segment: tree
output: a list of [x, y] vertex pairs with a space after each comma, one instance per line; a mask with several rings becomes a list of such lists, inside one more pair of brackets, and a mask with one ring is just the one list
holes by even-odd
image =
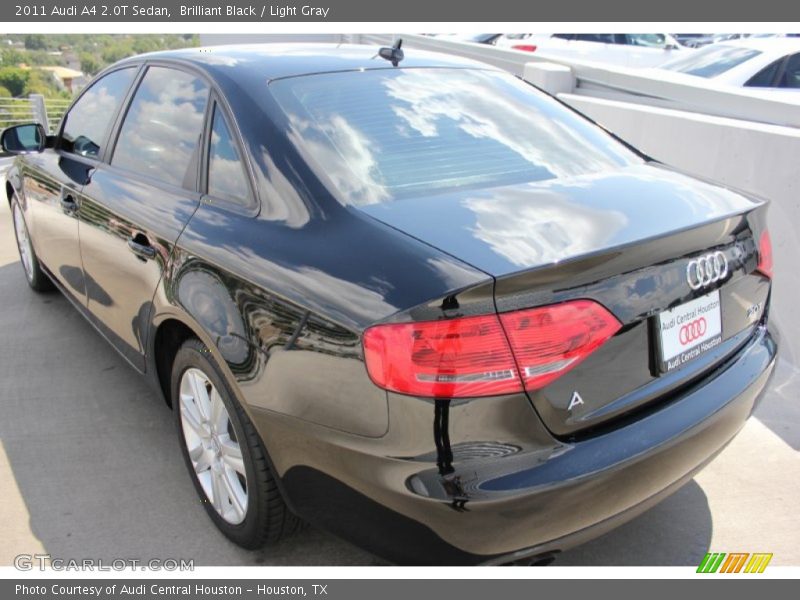
[[138, 54], [159, 50], [161, 46], [160, 40], [152, 36], [135, 36], [133, 43], [133, 51]]
[[63, 90], [61, 86], [57, 81], [52, 73], [42, 70], [34, 69], [29, 71], [30, 75], [24, 89], [24, 95], [36, 94], [40, 94], [48, 98], [69, 98], [70, 94], [65, 90]]
[[41, 34], [30, 34], [25, 36], [24, 43], [26, 50], [47, 50], [47, 42], [45, 36]]
[[0, 98], [6, 98], [14, 96], [12, 95], [9, 89], [3, 86], [0, 86]]
[[137, 54], [133, 49], [131, 44], [123, 42], [115, 42], [104, 48], [101, 54], [102, 59], [107, 63], [113, 63], [124, 58]]
[[64, 61], [62, 56], [58, 56], [52, 55], [44, 51], [38, 50], [36, 51], [28, 51], [24, 53], [23, 62], [31, 66], [36, 65], [46, 66], [63, 65]]
[[81, 70], [85, 73], [89, 75], [94, 75], [101, 69], [102, 65], [98, 58], [91, 54], [87, 53], [82, 53], [79, 58]]
[[0, 53], [3, 66], [17, 66], [21, 63], [26, 62], [25, 58], [28, 53], [12, 48], [5, 48]]
[[23, 91], [24, 95], [36, 94], [40, 94], [44, 96], [52, 96], [56, 89], [56, 85], [54, 85], [52, 75], [48, 73], [38, 70], [31, 70]]
[[22, 95], [30, 75], [29, 71], [16, 67], [2, 67], [0, 70], [0, 85], [8, 89], [12, 96], [18, 96]]

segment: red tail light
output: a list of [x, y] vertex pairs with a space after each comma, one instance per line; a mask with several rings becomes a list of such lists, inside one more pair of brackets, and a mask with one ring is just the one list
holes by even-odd
[[536, 45], [526, 44], [521, 44], [519, 45], [514, 45], [513, 44], [512, 49], [520, 50], [530, 52], [534, 52], [538, 49]]
[[529, 390], [543, 387], [575, 366], [601, 345], [619, 329], [620, 323], [602, 307], [594, 302], [583, 300], [498, 315], [470, 317], [430, 322], [378, 325], [365, 330], [363, 339], [367, 369], [372, 380], [382, 388], [401, 393], [426, 397], [450, 398], [488, 396], [521, 392], [524, 387]]
[[599, 304], [588, 300], [579, 300], [566, 303], [533, 309], [502, 314], [500, 318], [510, 341], [526, 390], [532, 390], [542, 388], [574, 367], [596, 350], [620, 329], [621, 323]]
[[427, 397], [469, 397], [495, 395], [521, 391], [521, 384], [510, 348], [497, 316], [488, 315], [429, 322], [381, 325], [370, 328], [364, 334], [365, 359], [370, 376], [378, 386], [396, 392]]
[[773, 257], [771, 239], [768, 230], [764, 230], [759, 241], [758, 260], [757, 271], [769, 278], [772, 279], [773, 275]]

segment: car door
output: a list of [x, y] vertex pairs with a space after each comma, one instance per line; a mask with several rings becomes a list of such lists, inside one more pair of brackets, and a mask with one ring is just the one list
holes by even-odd
[[106, 336], [137, 369], [144, 370], [145, 324], [149, 318], [152, 299], [179, 235], [199, 204], [198, 180], [202, 138], [209, 98], [209, 85], [200, 75], [165, 64], [150, 64], [141, 74], [127, 109], [115, 127], [116, 139], [110, 159], [98, 167], [81, 195], [81, 250], [87, 282], [87, 306]]
[[77, 302], [85, 305], [86, 289], [79, 245], [80, 191], [89, 180], [102, 157], [113, 122], [136, 74], [136, 66], [116, 70], [101, 77], [82, 94], [69, 110], [63, 120], [54, 148], [26, 156], [21, 170], [27, 205], [27, 220], [38, 258], [52, 275]]
[[574, 57], [586, 60], [609, 64], [626, 64], [620, 60], [627, 60], [623, 57], [621, 57], [615, 45], [614, 34], [574, 34], [572, 38], [568, 43], [568, 52]]

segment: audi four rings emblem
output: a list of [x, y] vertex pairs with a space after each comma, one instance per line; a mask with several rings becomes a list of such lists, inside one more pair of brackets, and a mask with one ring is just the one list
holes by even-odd
[[696, 290], [705, 287], [726, 277], [728, 273], [728, 261], [724, 253], [720, 251], [717, 251], [692, 260], [688, 264], [686, 270], [687, 281], [691, 289]]
[[701, 338], [707, 332], [707, 323], [705, 317], [701, 317], [682, 326], [679, 332], [679, 340], [681, 345], [685, 346], [690, 343]]

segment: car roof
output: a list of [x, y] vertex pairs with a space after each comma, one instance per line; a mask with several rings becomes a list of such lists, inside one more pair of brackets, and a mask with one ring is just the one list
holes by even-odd
[[[329, 72], [393, 68], [390, 62], [378, 56], [379, 46], [347, 44], [313, 43], [267, 43], [261, 44], [211, 46], [147, 53], [117, 63], [165, 60], [192, 64], [206, 72], [215, 79], [259, 79], [269, 81], [281, 78]], [[444, 54], [404, 49], [405, 58], [399, 65], [403, 68], [413, 67], [420, 68], [469, 68], [494, 69], [491, 65]]]

